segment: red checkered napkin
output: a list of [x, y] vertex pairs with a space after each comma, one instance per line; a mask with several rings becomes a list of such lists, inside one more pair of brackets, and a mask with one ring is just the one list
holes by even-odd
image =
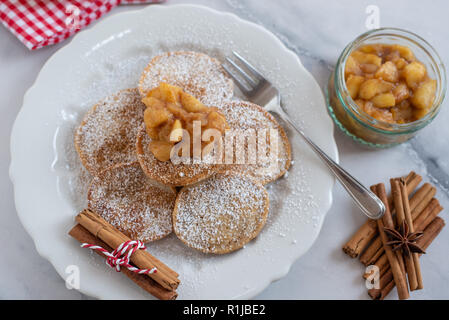
[[45, 46], [57, 43], [69, 37], [99, 18], [116, 6], [121, 4], [158, 3], [165, 0], [98, 0], [92, 1], [58, 0], [0, 0], [0, 21], [27, 47], [32, 50], [41, 48]]

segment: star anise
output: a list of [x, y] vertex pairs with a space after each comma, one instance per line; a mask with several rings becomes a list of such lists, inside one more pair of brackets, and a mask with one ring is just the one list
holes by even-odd
[[420, 253], [424, 254], [425, 252], [420, 246], [415, 243], [423, 234], [421, 231], [417, 232], [409, 233], [409, 227], [405, 220], [402, 224], [398, 230], [384, 227], [384, 230], [389, 237], [391, 241], [390, 241], [385, 244], [392, 246], [392, 250], [395, 251], [401, 248], [406, 256], [410, 255], [413, 252]]

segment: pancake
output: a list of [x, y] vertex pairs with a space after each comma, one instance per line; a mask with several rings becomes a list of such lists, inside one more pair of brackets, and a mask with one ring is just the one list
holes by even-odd
[[137, 135], [137, 140], [135, 144], [137, 156], [139, 162], [143, 170], [148, 177], [165, 185], [172, 186], [185, 186], [195, 183], [211, 176], [215, 171], [215, 166], [211, 164], [182, 164], [184, 163], [174, 164], [171, 160], [163, 162], [156, 159], [151, 151], [149, 147], [151, 139], [145, 129], [145, 125], [142, 125]]
[[217, 174], [208, 179], [193, 185], [182, 188], [177, 197], [173, 217], [174, 232], [180, 240], [190, 247], [206, 253], [223, 254], [237, 250], [256, 237], [260, 232], [265, 224], [269, 207], [268, 193], [263, 186], [252, 179], [244, 176], [223, 174]]
[[122, 164], [115, 165], [99, 173], [92, 181], [88, 191], [88, 208], [98, 214], [112, 225], [132, 239], [147, 242], [157, 240], [163, 238], [172, 232], [172, 216], [176, 195], [176, 191], [172, 188], [161, 185], [145, 176], [138, 162]]
[[104, 99], [88, 111], [76, 132], [74, 142], [82, 163], [90, 173], [94, 176], [106, 168], [119, 163], [132, 162], [137, 160], [135, 152], [135, 142], [138, 130], [143, 122], [143, 114], [146, 106], [142, 103], [137, 89], [127, 89], [118, 92]]
[[233, 83], [224, 70], [218, 60], [212, 58], [205, 54], [196, 52], [168, 52], [153, 58], [144, 70], [141, 76], [139, 84], [139, 91], [143, 98], [152, 89], [159, 86], [160, 83], [163, 82], [180, 87], [186, 92], [192, 95], [208, 106], [215, 106], [219, 104], [224, 100], [232, 98], [233, 94]]
[[[225, 117], [231, 129], [238, 130], [243, 130], [254, 129], [256, 132], [262, 129], [266, 129], [266, 136], [269, 136], [269, 128], [277, 129], [279, 140], [278, 147], [278, 154], [273, 162], [266, 159], [268, 161], [260, 161], [259, 157], [253, 165], [246, 159], [247, 164], [237, 164], [235, 157], [232, 164], [224, 164], [226, 159], [223, 159], [223, 164], [218, 166], [217, 170], [221, 172], [233, 172], [254, 177], [259, 183], [266, 184], [277, 179], [286, 173], [290, 166], [291, 162], [291, 148], [290, 143], [284, 130], [279, 124], [273, 116], [261, 107], [250, 102], [242, 101], [231, 101], [220, 104], [219, 108]], [[268, 155], [270, 150], [268, 141], [267, 146]]]

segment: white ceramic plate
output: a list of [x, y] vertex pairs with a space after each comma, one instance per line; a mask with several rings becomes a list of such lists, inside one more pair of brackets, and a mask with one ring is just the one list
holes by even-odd
[[[73, 266], [78, 266], [80, 273], [80, 291], [88, 295], [105, 299], [120, 298], [149, 298], [148, 294], [104, 264], [104, 260], [83, 248], [66, 234], [74, 224], [74, 217], [85, 205], [85, 188], [88, 177], [81, 167], [73, 145], [73, 132], [86, 110], [101, 98], [120, 89], [136, 86], [141, 71], [152, 56], [165, 51], [184, 50], [202, 51], [221, 60], [235, 49], [254, 64], [280, 89], [288, 112], [329, 155], [337, 160], [337, 151], [333, 136], [333, 125], [327, 114], [321, 90], [295, 54], [287, 49], [276, 37], [263, 28], [232, 15], [197, 6], [180, 5], [176, 6], [150, 6], [142, 10], [123, 13], [108, 17], [89, 30], [81, 32], [66, 46], [52, 56], [42, 69], [35, 83], [27, 93], [12, 132], [10, 176], [14, 184], [16, 206], [21, 221], [34, 240], [38, 252], [50, 261], [63, 278], [73, 273]], [[243, 249], [228, 255], [214, 256], [200, 253], [186, 247], [174, 235], [149, 245], [150, 251], [180, 274], [179, 299], [213, 299], [250, 298], [287, 273], [293, 262], [307, 251], [318, 236], [324, 217], [331, 204], [334, 179], [296, 135], [288, 132], [292, 145], [294, 162], [288, 176], [269, 186], [271, 208], [268, 222], [261, 234]]]

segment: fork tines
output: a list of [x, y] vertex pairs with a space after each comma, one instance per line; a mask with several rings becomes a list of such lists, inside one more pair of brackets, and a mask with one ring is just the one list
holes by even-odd
[[[262, 75], [258, 72], [254, 66], [253, 66], [245, 59], [240, 55], [237, 52], [233, 51], [233, 55], [237, 58], [238, 62], [243, 66], [243, 68], [238, 64], [229, 58], [226, 58], [227, 64], [223, 64], [223, 67], [228, 74], [232, 77], [234, 81], [242, 92], [246, 94], [258, 87], [264, 79]], [[231, 70], [228, 64], [231, 65], [235, 71]]]

